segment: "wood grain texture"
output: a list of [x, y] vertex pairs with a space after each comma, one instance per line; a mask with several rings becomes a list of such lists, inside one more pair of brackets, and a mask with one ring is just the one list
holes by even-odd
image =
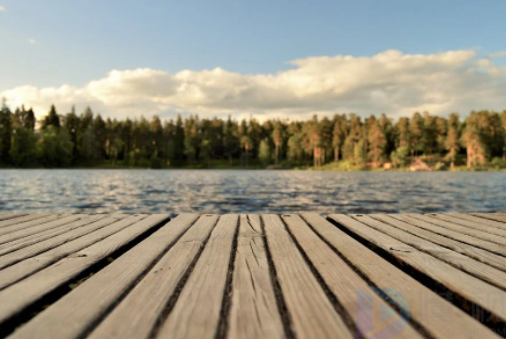
[[0, 221], [0, 228], [6, 227], [31, 221], [34, 220], [44, 218], [49, 216], [52, 214], [46, 213], [31, 213], [33, 214], [29, 214], [22, 216], [18, 218], [9, 218], [2, 221]]
[[1, 236], [24, 229], [36, 226], [55, 220], [62, 218], [63, 214], [37, 214], [35, 215], [30, 215], [23, 217], [10, 220], [2, 221], [0, 223], [0, 236]]
[[473, 229], [463, 226], [458, 225], [453, 223], [423, 215], [415, 214], [407, 214], [407, 216], [423, 221], [451, 230], [474, 237], [475, 238], [480, 239], [501, 245], [506, 249], [506, 238], [501, 237], [496, 235]]
[[[45, 240], [23, 248], [13, 251], [9, 251], [8, 249], [3, 253], [4, 250], [0, 250], [3, 255], [0, 258], [0, 269], [4, 268], [10, 266], [23, 260], [37, 255], [46, 252], [70, 241], [92, 232], [124, 218], [124, 216], [120, 216], [118, 215], [93, 222], [85, 228], [79, 228], [67, 234]], [[89, 219], [86, 217], [84, 221], [78, 221], [78, 223], [88, 223]], [[93, 216], [90, 218], [94, 221], [101, 217]], [[0, 276], [3, 272], [0, 270]]]
[[74, 214], [57, 219], [53, 221], [41, 224], [37, 226], [19, 230], [2, 236], [0, 236], [0, 248], [18, 239], [21, 239], [33, 235], [37, 236], [41, 233], [45, 231], [51, 231], [56, 228], [63, 227], [72, 223], [76, 221], [81, 221], [85, 222], [88, 220], [96, 220], [104, 216], [96, 215]]
[[506, 223], [482, 218], [467, 214], [454, 212], [449, 212], [447, 213], [443, 213], [443, 215], [452, 216], [452, 217], [468, 221], [478, 223], [476, 224], [484, 225], [495, 228], [506, 230]]
[[166, 321], [161, 325], [156, 337], [173, 339], [186, 338], [212, 339], [216, 336], [218, 329], [222, 307], [222, 303], [225, 291], [231, 256], [233, 242], [238, 226], [238, 215], [225, 215], [220, 218], [211, 235], [200, 257]]
[[[371, 311], [368, 304], [361, 303], [357, 296], [357, 288], [369, 295], [376, 296], [375, 300], [377, 301], [378, 305], [382, 305], [383, 311], [388, 311], [395, 315], [394, 317], [400, 318], [400, 315], [388, 306], [369, 286], [353, 269], [316, 235], [300, 217], [301, 216], [293, 215], [283, 215], [282, 218], [300, 246], [308, 257], [314, 267], [319, 273], [328, 287], [336, 297], [349, 318], [357, 329], [357, 333], [366, 339], [377, 332], [370, 330], [370, 323], [358, 320], [366, 318]], [[381, 336], [385, 338], [395, 338], [399, 339], [408, 338], [424, 338], [411, 327], [405, 319], [401, 318], [399, 322], [395, 322], [392, 326], [385, 327]]]
[[[94, 232], [88, 234], [36, 255], [31, 256], [19, 262], [0, 271], [0, 289], [3, 289], [12, 284], [44, 268], [73, 253], [83, 249], [116, 233], [131, 225], [144, 219], [147, 215], [133, 215], [121, 220], [119, 216], [112, 216], [97, 222], [104, 227]], [[27, 250], [39, 253], [38, 247], [30, 248], [27, 247], [11, 254]], [[45, 244], [34, 244], [37, 246], [41, 245], [45, 246]]]
[[21, 217], [27, 215], [27, 213], [0, 213], [0, 221], [2, 221], [16, 218]]
[[199, 252], [203, 247], [218, 219], [217, 215], [205, 215], [200, 218], [174, 245], [146, 275], [139, 283], [106, 319], [91, 334], [88, 338], [119, 338], [123, 339], [132, 338], [140, 339], [149, 337], [163, 312], [170, 298], [175, 291], [182, 278]]
[[444, 262], [416, 249], [385, 234], [377, 231], [354, 219], [348, 216], [339, 214], [333, 214], [328, 217], [357, 235], [385, 251], [405, 264], [411, 266], [422, 273], [437, 281], [454, 293], [458, 294], [489, 311], [503, 321], [506, 320], [506, 310], [501, 303], [494, 302], [495, 298], [483, 298], [483, 296], [494, 296], [497, 298], [506, 298], [506, 293], [502, 290], [470, 275]]
[[469, 215], [475, 216], [481, 218], [506, 223], [506, 215], [505, 215], [501, 213], [492, 213], [488, 214], [482, 213], [469, 213]]
[[[303, 218], [314, 230], [340, 253], [357, 269], [369, 279], [375, 286], [393, 288], [382, 290], [388, 295], [400, 309], [410, 312], [412, 318], [422, 325], [434, 338], [445, 339], [463, 338], [467, 339], [480, 338], [499, 338], [494, 333], [474, 320], [469, 316], [414, 279], [386, 261], [375, 253], [371, 251], [358, 242], [318, 215], [314, 214], [303, 214]], [[405, 307], [404, 299], [409, 306], [409, 311]], [[442, 313], [446, 317], [440, 317]]]
[[468, 227], [468, 228], [479, 231], [499, 236], [506, 237], [506, 228], [503, 229], [501, 228], [490, 226], [486, 222], [476, 221], [472, 221], [457, 217], [453, 215], [443, 214], [427, 214], [429, 217], [445, 221], [462, 226]]
[[57, 262], [56, 263], [1, 291], [0, 292], [0, 324], [6, 321], [63, 284], [68, 282], [77, 275], [101, 260], [106, 258], [147, 231], [164, 221], [168, 220], [169, 215], [156, 214], [148, 217], [99, 242]]
[[370, 217], [403, 230], [409, 233], [434, 243], [458, 252], [481, 262], [489, 265], [506, 272], [506, 258], [467, 244], [426, 230], [396, 219], [390, 216], [381, 214], [371, 214]]
[[487, 251], [501, 255], [506, 257], [506, 248], [498, 244], [483, 240], [442, 227], [417, 219], [411, 217], [403, 214], [389, 214], [388, 216], [415, 226], [446, 237], [480, 248]]
[[[32, 338], [36, 337], [42, 339], [68, 339], [75, 338], [85, 335], [88, 330], [92, 330], [95, 323], [127, 292], [143, 273], [147, 269], [186, 231], [181, 241], [189, 239], [187, 230], [198, 219], [198, 215], [192, 214], [182, 214], [163, 227], [139, 244], [69, 293], [56, 303], [38, 315], [32, 320], [13, 334], [11, 339]], [[91, 334], [91, 338], [142, 338], [142, 328], [146, 327], [148, 335], [152, 325], [148, 325], [149, 314], [154, 312], [153, 305], [162, 303], [162, 308], [166, 299], [162, 298], [169, 288], [167, 278], [161, 280], [159, 285], [145, 284], [149, 279], [163, 276], [168, 277], [174, 277], [178, 274], [173, 272], [177, 261], [172, 261], [173, 257], [167, 255], [163, 261], [169, 266], [168, 274], [160, 274], [158, 265], [151, 269], [147, 276], [128, 295], [101, 324], [97, 331]], [[196, 227], [201, 230], [203, 226], [208, 226], [211, 230], [218, 217], [203, 217]], [[191, 253], [181, 253], [181, 260], [189, 260], [186, 255]], [[171, 251], [176, 250], [172, 246]]]
[[421, 251], [429, 254], [457, 268], [494, 285], [502, 289], [506, 289], [506, 273], [476, 260], [472, 259], [457, 252], [434, 243], [387, 224], [381, 221], [376, 220], [366, 215], [355, 215], [351, 214], [350, 216], [355, 219], [364, 224], [392, 237]]
[[232, 290], [232, 303], [230, 315], [230, 328], [229, 337], [241, 339], [268, 338], [284, 338], [284, 332], [281, 317], [276, 304], [276, 299], [270, 276], [267, 255], [264, 245], [264, 236], [259, 215], [241, 215]]
[[53, 238], [62, 234], [70, 232], [74, 229], [88, 225], [101, 219], [105, 219], [108, 215], [103, 214], [101, 215], [93, 215], [86, 219], [82, 219], [78, 221], [63, 225], [62, 226], [39, 233], [24, 237], [23, 238], [11, 241], [8, 243], [0, 245], [0, 256], [20, 249], [34, 244], [42, 242], [48, 239]]
[[262, 218], [264, 222], [268, 245], [276, 271], [277, 276], [291, 320], [292, 329], [297, 338], [350, 338], [354, 337], [342, 317], [338, 314], [319, 283], [289, 235], [280, 217], [275, 215], [263, 215]]

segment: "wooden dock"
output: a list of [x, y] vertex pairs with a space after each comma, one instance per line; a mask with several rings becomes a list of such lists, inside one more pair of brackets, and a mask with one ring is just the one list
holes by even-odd
[[143, 215], [110, 214], [106, 215], [0, 213], [0, 338], [74, 339], [89, 338], [196, 338], [200, 339], [245, 338], [411, 338], [442, 339], [457, 338], [482, 339], [506, 337], [506, 214], [394, 214], [350, 215], [336, 214], [323, 217], [315, 214], [257, 215], [207, 215], [182, 214], [171, 220], [168, 214]]

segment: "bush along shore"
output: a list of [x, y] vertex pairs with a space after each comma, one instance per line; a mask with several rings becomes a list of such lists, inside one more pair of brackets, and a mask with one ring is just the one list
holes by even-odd
[[306, 121], [266, 120], [260, 123], [254, 118], [240, 121], [229, 118], [200, 119], [194, 115], [161, 121], [160, 117], [118, 120], [109, 118], [105, 119], [88, 108], [78, 115], [74, 109], [64, 114], [58, 114], [54, 105], [38, 121], [34, 111], [23, 106], [11, 110], [4, 100], [0, 112], [0, 168], [203, 168], [228, 169], [301, 169], [351, 171], [352, 170], [500, 170], [506, 168], [506, 111], [498, 112], [484, 110], [471, 112], [462, 120], [456, 112], [445, 117], [430, 115], [427, 111], [393, 121], [384, 114], [377, 116], [372, 115], [364, 119], [354, 114], [337, 114], [332, 117], [314, 117]]

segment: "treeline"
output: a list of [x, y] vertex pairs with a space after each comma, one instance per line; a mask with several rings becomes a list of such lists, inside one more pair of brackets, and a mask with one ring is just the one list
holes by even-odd
[[160, 168], [193, 166], [207, 167], [218, 161], [231, 166], [239, 164], [243, 167], [249, 167], [253, 164], [285, 166], [322, 166], [328, 163], [339, 163], [344, 160], [348, 164], [359, 167], [379, 167], [386, 163], [394, 167], [408, 166], [412, 159], [420, 157], [432, 157], [448, 166], [463, 165], [470, 167], [483, 167], [491, 164], [505, 164], [506, 154], [506, 112], [474, 111], [462, 122], [457, 114], [451, 114], [448, 118], [416, 113], [410, 118], [404, 117], [395, 122], [383, 115], [379, 117], [371, 116], [363, 120], [355, 114], [343, 115], [337, 114], [332, 118], [316, 118], [306, 121], [268, 120], [261, 123], [254, 119], [238, 121], [231, 119], [203, 119], [193, 116], [162, 122], [156, 115], [149, 121], [144, 118], [120, 121], [109, 118], [105, 120], [89, 108], [79, 115], [73, 110], [60, 116], [53, 105], [42, 121], [36, 121], [33, 110], [23, 106], [12, 111], [4, 101], [0, 113], [0, 165], [6, 167], [61, 167], [109, 165]]

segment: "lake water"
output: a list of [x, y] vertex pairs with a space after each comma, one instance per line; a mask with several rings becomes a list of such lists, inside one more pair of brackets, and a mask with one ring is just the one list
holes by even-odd
[[0, 212], [13, 211], [63, 211], [100, 213], [119, 211], [130, 213], [143, 213], [165, 212], [175, 214], [186, 212], [236, 213], [240, 212], [263, 213], [276, 213], [310, 211], [321, 213], [376, 213], [466, 211], [493, 212], [506, 210], [506, 172], [451, 173], [447, 172], [418, 173], [398, 172], [340, 172], [195, 170], [0, 170]]

